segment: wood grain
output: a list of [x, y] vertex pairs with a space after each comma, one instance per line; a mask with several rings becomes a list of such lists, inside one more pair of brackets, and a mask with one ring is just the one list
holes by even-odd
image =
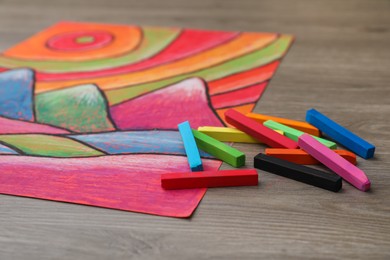
[[[308, 0], [291, 1], [287, 0], [266, 1], [204, 0], [191, 1], [173, 0], [160, 1], [156, 0], [139, 1], [131, 0], [58, 1], [38, 0], [0, 0], [0, 49], [4, 50], [59, 20], [67, 20], [206, 28], [208, 29], [281, 32], [295, 34], [296, 41], [256, 108], [256, 112], [300, 120], [304, 120], [305, 111], [313, 106], [376, 145], [377, 151], [374, 158], [366, 161], [358, 157], [358, 164], [372, 181], [372, 192], [364, 193], [345, 183], [341, 193], [333, 193], [271, 174], [259, 171], [260, 183], [259, 187], [245, 187], [210, 189], [192, 218], [187, 220], [168, 218], [77, 205], [0, 195], [0, 259], [239, 259], [390, 259], [390, 126], [388, 122], [390, 115], [390, 51], [390, 2], [385, 0], [312, 1]], [[263, 150], [264, 145], [236, 144], [236, 148], [246, 151], [248, 168], [252, 166], [254, 155]]]

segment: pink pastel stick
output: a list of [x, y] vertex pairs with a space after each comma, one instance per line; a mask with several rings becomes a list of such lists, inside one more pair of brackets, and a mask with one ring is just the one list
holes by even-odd
[[304, 134], [299, 137], [298, 141], [298, 145], [304, 150], [311, 155], [316, 159], [325, 165], [351, 184], [360, 190], [365, 191], [370, 190], [371, 183], [363, 171], [327, 147], [316, 140], [308, 134]]

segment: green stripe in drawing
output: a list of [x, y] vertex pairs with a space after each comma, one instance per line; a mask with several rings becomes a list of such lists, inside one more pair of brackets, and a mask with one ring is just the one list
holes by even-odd
[[153, 91], [178, 82], [190, 77], [200, 77], [208, 81], [214, 80], [220, 78], [236, 73], [248, 70], [271, 62], [282, 57], [287, 50], [292, 39], [292, 36], [287, 35], [283, 35], [270, 45], [266, 47], [243, 56], [233, 59], [222, 64], [191, 73], [185, 74], [154, 82], [131, 86], [106, 91], [106, 95], [111, 105], [114, 105], [126, 100], [133, 98], [148, 92]]
[[103, 153], [99, 151], [84, 145], [71, 139], [64, 137], [40, 134], [26, 134], [24, 135], [0, 135], [0, 141], [10, 145], [17, 148], [22, 151], [26, 154], [31, 155], [53, 157], [85, 157], [103, 155]]
[[180, 34], [180, 29], [172, 28], [152, 28], [144, 27], [143, 30], [144, 37], [140, 46], [135, 50], [123, 55], [124, 56], [84, 61], [50, 61], [28, 60], [17, 59], [1, 55], [0, 56], [0, 66], [8, 68], [29, 67], [42, 72], [69, 72], [92, 71], [102, 69], [107, 69], [132, 63], [152, 56], [158, 53], [169, 45]]

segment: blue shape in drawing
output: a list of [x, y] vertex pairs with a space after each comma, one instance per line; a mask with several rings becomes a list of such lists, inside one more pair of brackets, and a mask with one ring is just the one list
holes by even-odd
[[17, 152], [10, 148], [4, 145], [0, 144], [0, 154], [18, 154]]
[[[168, 131], [152, 130], [150, 131], [132, 131], [114, 132], [90, 134], [67, 135], [71, 138], [78, 140], [110, 154], [119, 154], [142, 153], [176, 154], [177, 155], [186, 155], [186, 154], [180, 133], [177, 131]], [[201, 157], [214, 158], [214, 157], [204, 152], [200, 151]]]
[[0, 116], [4, 116], [9, 118], [28, 121], [34, 121], [33, 106], [33, 98], [34, 76], [34, 72], [30, 69], [16, 69], [0, 73]]

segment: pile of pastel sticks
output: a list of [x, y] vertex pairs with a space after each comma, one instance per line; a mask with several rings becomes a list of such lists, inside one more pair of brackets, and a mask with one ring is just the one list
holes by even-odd
[[[328, 190], [336, 192], [342, 188], [342, 178], [363, 192], [370, 189], [371, 183], [364, 172], [356, 166], [356, 154], [365, 159], [374, 157], [375, 146], [366, 141], [321, 113], [314, 109], [307, 110], [306, 122], [297, 121], [283, 118], [251, 113], [245, 115], [235, 110], [231, 109], [225, 112], [226, 122], [234, 127], [200, 127], [196, 130], [191, 128], [188, 121], [179, 124], [178, 128], [181, 135], [191, 171], [187, 173], [167, 173], [161, 175], [162, 187], [166, 189], [179, 189], [236, 186], [251, 186], [258, 185], [258, 174], [256, 169], [246, 169], [211, 171], [203, 171], [202, 161], [199, 153], [199, 149], [206, 152], [236, 168], [240, 167], [245, 165], [246, 154], [222, 142], [264, 143], [271, 148], [266, 148], [264, 153], [260, 153], [254, 157], [254, 167], [272, 173]], [[327, 172], [305, 166], [322, 163], [332, 171]], [[337, 149], [337, 143], [351, 151]], [[321, 133], [325, 134], [330, 140], [320, 137]]]

